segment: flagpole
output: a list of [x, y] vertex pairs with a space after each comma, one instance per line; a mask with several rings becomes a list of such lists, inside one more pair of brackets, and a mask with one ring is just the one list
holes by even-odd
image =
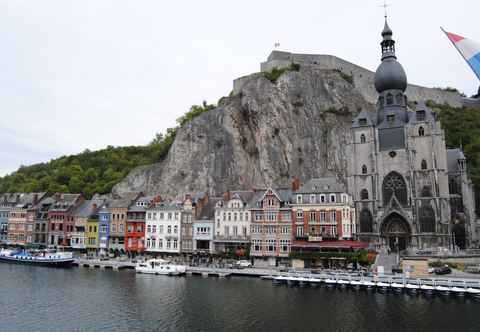
[[469, 66], [480, 81], [480, 74], [477, 74], [477, 73], [473, 67], [465, 57], [460, 51], [456, 44], [452, 41], [448, 35], [448, 33], [442, 28], [444, 27], [440, 27], [440, 29], [444, 32], [447, 37], [447, 38], [453, 45], [458, 52]]

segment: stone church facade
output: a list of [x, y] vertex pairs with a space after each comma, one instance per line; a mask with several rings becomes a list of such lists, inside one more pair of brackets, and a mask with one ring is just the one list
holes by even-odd
[[379, 95], [375, 113], [363, 111], [355, 117], [352, 124], [347, 175], [349, 191], [353, 195], [357, 214], [357, 232], [359, 240], [368, 242], [373, 245], [389, 247], [393, 250], [401, 250], [417, 248], [428, 249], [440, 247], [450, 247], [453, 243], [460, 247], [471, 246], [476, 242], [475, 217], [472, 185], [467, 175], [465, 158], [460, 149], [446, 149], [444, 133], [436, 114], [423, 103], [417, 103], [413, 109], [409, 106], [405, 92], [407, 85], [407, 77], [395, 54], [395, 42], [392, 38], [392, 32], [386, 21], [381, 41], [382, 61], [375, 74], [375, 87]]

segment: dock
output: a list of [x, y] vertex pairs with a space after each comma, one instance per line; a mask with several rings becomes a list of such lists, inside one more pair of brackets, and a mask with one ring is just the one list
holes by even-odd
[[114, 270], [131, 269], [135, 269], [135, 263], [130, 262], [126, 261], [108, 260], [90, 259], [76, 259], [73, 265], [75, 266], [88, 268], [93, 269], [109, 269]]

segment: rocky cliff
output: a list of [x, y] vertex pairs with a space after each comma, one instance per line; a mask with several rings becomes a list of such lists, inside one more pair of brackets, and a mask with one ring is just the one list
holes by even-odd
[[[159, 163], [134, 169], [124, 180], [114, 187], [114, 192], [139, 191], [177, 197], [187, 193], [203, 191], [213, 194], [218, 194], [230, 189], [245, 189], [268, 186], [289, 186], [292, 178], [299, 177], [302, 181], [312, 177], [335, 175], [341, 179], [345, 177], [346, 161], [345, 147], [349, 139], [349, 129], [353, 115], [364, 109], [373, 111], [376, 95], [373, 85], [373, 73], [336, 57], [326, 56], [295, 55], [283, 52], [274, 52], [262, 66], [263, 71], [284, 67], [294, 62], [300, 64], [300, 70], [287, 70], [276, 80], [270, 81], [262, 72], [243, 77], [235, 81], [232, 95], [223, 99], [217, 108], [201, 115], [179, 129], [175, 140], [165, 160]], [[460, 96], [455, 93], [409, 85], [410, 100], [431, 99], [439, 103], [447, 102], [453, 106], [460, 105]]]

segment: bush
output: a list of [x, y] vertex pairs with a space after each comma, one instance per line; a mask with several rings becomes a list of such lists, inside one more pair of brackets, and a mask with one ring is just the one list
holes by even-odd
[[275, 83], [282, 74], [288, 71], [299, 71], [300, 69], [300, 64], [294, 63], [292, 63], [287, 67], [279, 69], [275, 67], [270, 71], [266, 72], [263, 72], [264, 77], [271, 81], [273, 83]]

